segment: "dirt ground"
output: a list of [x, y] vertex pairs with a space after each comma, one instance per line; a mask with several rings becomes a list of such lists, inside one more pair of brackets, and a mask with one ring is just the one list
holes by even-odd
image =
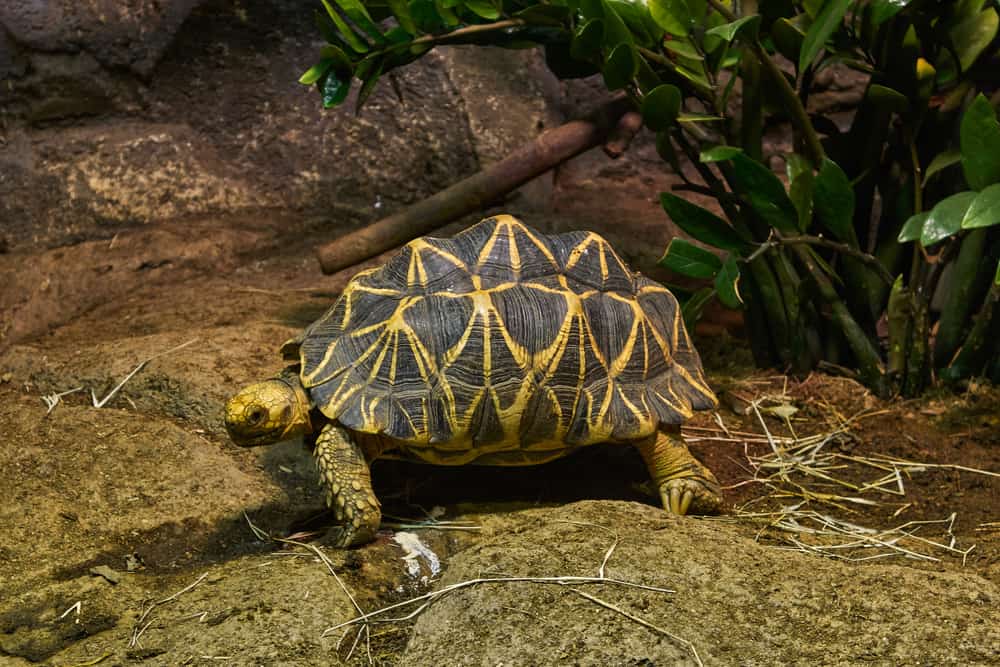
[[[277, 347], [328, 308], [351, 272], [321, 277], [309, 250], [323, 230], [283, 237], [280, 219], [195, 220], [162, 232], [155, 227], [31, 256], [0, 255], [3, 276], [45, 275], [46, 286], [32, 296], [42, 315], [83, 294], [105, 294], [55, 319], [65, 323], [13, 345], [0, 356], [0, 652], [0, 664], [107, 665], [263, 665], [606, 664], [808, 664], [995, 664], [1000, 658], [999, 390], [979, 385], [914, 401], [880, 402], [851, 380], [815, 374], [803, 380], [751, 369], [748, 353], [715, 322], [705, 326], [696, 340], [722, 404], [717, 414], [701, 414], [684, 430], [694, 452], [714, 470], [725, 487], [726, 515], [708, 519], [674, 519], [657, 510], [639, 457], [628, 448], [598, 447], [548, 465], [525, 469], [437, 468], [379, 461], [373, 472], [388, 517], [376, 543], [346, 552], [326, 548], [310, 534], [330, 526], [308, 454], [297, 442], [251, 451], [230, 444], [221, 426], [221, 404], [241, 385], [280, 369]], [[355, 616], [479, 576], [594, 577], [612, 544], [606, 576], [677, 592], [664, 593], [609, 583], [473, 585], [425, 608], [415, 620], [323, 633]], [[549, 230], [581, 225], [604, 231], [634, 264], [648, 270], [669, 231], [649, 201], [636, 216], [581, 218], [579, 197], [549, 217], [528, 221]], [[807, 511], [871, 530], [835, 538], [816, 532]], [[793, 467], [787, 451], [803, 442], [834, 458]], [[896, 469], [903, 496], [862, 488]], [[144, 360], [150, 360], [99, 410], [91, 397], [103, 398]], [[430, 515], [464, 524], [411, 527]], [[49, 410], [43, 397], [79, 388]], [[911, 521], [936, 521], [904, 529], [917, 536], [884, 532]], [[275, 537], [294, 536], [295, 544], [270, 540], [253, 526]]]

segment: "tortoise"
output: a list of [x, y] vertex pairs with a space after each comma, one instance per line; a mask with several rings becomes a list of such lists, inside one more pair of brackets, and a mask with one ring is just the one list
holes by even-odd
[[282, 348], [284, 359], [295, 362], [273, 378], [244, 388], [226, 404], [225, 423], [233, 442], [242, 446], [270, 444], [301, 436], [312, 444], [329, 505], [340, 523], [323, 540], [344, 548], [372, 540], [380, 524], [380, 504], [371, 486], [369, 463], [382, 456], [443, 465], [530, 465], [544, 463], [595, 443], [629, 443], [639, 450], [659, 491], [664, 509], [677, 514], [714, 512], [720, 505], [719, 485], [712, 473], [692, 456], [680, 437], [680, 424], [697, 410], [712, 409], [717, 403], [683, 323], [677, 301], [667, 288], [629, 269], [607, 241], [596, 233], [578, 231], [545, 236], [508, 214], [486, 219], [450, 238], [422, 237], [410, 242], [381, 266], [355, 274], [331, 309]]

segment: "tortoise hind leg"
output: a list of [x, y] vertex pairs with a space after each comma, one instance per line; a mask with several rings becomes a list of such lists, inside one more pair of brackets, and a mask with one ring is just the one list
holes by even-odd
[[334, 424], [327, 424], [317, 437], [314, 452], [321, 476], [321, 484], [327, 489], [326, 502], [333, 509], [336, 518], [342, 525], [331, 529], [323, 541], [338, 547], [345, 547], [366, 543], [373, 539], [379, 527], [381, 518], [380, 504], [372, 488], [369, 468], [364, 451], [346, 430]]
[[646, 439], [635, 442], [659, 491], [664, 509], [675, 514], [710, 514], [718, 512], [721, 506], [721, 498], [718, 481], [710, 470], [694, 458], [681, 438], [680, 427], [674, 426], [665, 428]]

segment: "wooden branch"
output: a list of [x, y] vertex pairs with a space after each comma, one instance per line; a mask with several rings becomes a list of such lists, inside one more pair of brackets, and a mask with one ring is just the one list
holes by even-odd
[[339, 271], [432, 231], [467, 214], [480, 210], [499, 198], [572, 157], [604, 143], [619, 120], [632, 107], [625, 96], [617, 96], [585, 119], [575, 120], [541, 134], [538, 138], [499, 162], [405, 209], [328, 243], [316, 250], [323, 273], [330, 274]]
[[640, 113], [633, 111], [629, 111], [620, 118], [603, 148], [606, 155], [613, 159], [618, 159], [627, 151], [634, 138], [641, 129], [643, 120]]

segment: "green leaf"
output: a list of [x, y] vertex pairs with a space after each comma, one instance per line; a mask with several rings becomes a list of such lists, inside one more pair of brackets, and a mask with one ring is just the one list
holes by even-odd
[[330, 108], [341, 104], [347, 96], [351, 83], [351, 79], [350, 75], [342, 77], [333, 71], [329, 71], [326, 77], [317, 84], [321, 93], [324, 108]]
[[356, 103], [356, 111], [360, 111], [366, 101], [373, 91], [376, 84], [382, 73], [385, 64], [384, 60], [380, 59], [377, 63], [367, 71], [363, 79], [363, 83], [358, 95]]
[[896, 113], [905, 113], [910, 107], [909, 99], [901, 93], [889, 87], [877, 84], [872, 84], [866, 92], [866, 96], [871, 103], [877, 107], [883, 110]]
[[958, 232], [961, 228], [963, 220], [977, 194], [970, 191], [965, 191], [946, 198], [933, 207], [923, 227], [920, 238], [922, 245], [929, 247]]
[[409, 5], [410, 13], [419, 32], [431, 34], [437, 33], [445, 29], [445, 23], [438, 11], [437, 7], [433, 0], [410, 0]]
[[998, 262], [997, 269], [994, 278], [994, 285], [999, 286], [1000, 286], [1000, 262]]
[[924, 172], [924, 175], [921, 183], [921, 187], [925, 187], [930, 178], [941, 171], [961, 161], [962, 156], [960, 151], [955, 149], [951, 149], [942, 152], [935, 156]]
[[571, 13], [570, 7], [566, 6], [544, 4], [546, 5], [533, 5], [526, 8], [513, 14], [514, 18], [520, 18], [532, 24], [541, 25], [564, 26]]
[[457, 27], [461, 22], [459, 18], [452, 7], [451, 7], [443, 0], [435, 0], [434, 4], [436, 12], [441, 18], [445, 26], [451, 28]]
[[704, 59], [689, 39], [685, 38], [679, 38], [668, 40], [663, 43], [663, 48], [670, 52], [693, 61], [703, 61]]
[[663, 31], [652, 20], [648, 9], [644, 4], [629, 2], [622, 0], [606, 0], [607, 6], [622, 19], [636, 40], [645, 47], [656, 47], [662, 41]]
[[755, 14], [753, 15], [745, 16], [735, 21], [712, 28], [706, 31], [705, 35], [714, 35], [723, 39], [727, 42], [730, 42], [743, 31], [751, 31], [751, 39], [755, 38], [760, 22], [760, 16]]
[[811, 26], [806, 34], [800, 54], [798, 64], [799, 72], [803, 71], [808, 67], [823, 48], [828, 40], [841, 24], [852, 0], [826, 0]]
[[613, 49], [622, 43], [634, 46], [634, 39], [632, 34], [621, 17], [607, 1], [601, 1], [604, 9], [603, 13], [605, 24], [604, 43], [605, 49]]
[[674, 125], [680, 110], [682, 94], [677, 87], [669, 84], [665, 84], [657, 87], [648, 93], [642, 100], [641, 109], [644, 123], [653, 131], [665, 130]]
[[918, 240], [921, 236], [924, 225], [929, 217], [930, 212], [922, 212], [913, 215], [905, 222], [897, 238], [898, 242], [903, 243]]
[[814, 194], [814, 209], [819, 222], [839, 240], [855, 247], [858, 246], [853, 220], [855, 208], [855, 194], [849, 179], [843, 170], [834, 162], [828, 159], [824, 159], [816, 178]]
[[967, 71], [996, 37], [1000, 20], [995, 9], [989, 8], [976, 15], [970, 16], [953, 27], [949, 33], [954, 47], [959, 57], [959, 62], [962, 72]]
[[317, 82], [330, 68], [334, 62], [332, 59], [324, 58], [301, 75], [298, 81], [300, 84], [311, 85]]
[[721, 303], [727, 307], [733, 309], [741, 309], [744, 303], [739, 291], [740, 269], [735, 257], [730, 255], [725, 261], [715, 278], [714, 285], [718, 296]]
[[798, 153], [792, 153], [785, 156], [786, 168], [786, 177], [789, 182], [793, 182], [803, 171], [812, 171], [812, 164], [810, 160], [804, 156]]
[[330, 18], [336, 26], [338, 32], [338, 36], [343, 38], [351, 48], [358, 53], [367, 53], [370, 47], [361, 39], [327, 0], [321, 0]]
[[472, 12], [478, 16], [491, 21], [495, 20], [501, 16], [501, 12], [499, 8], [487, 0], [465, 0], [464, 5]]
[[747, 201], [755, 212], [766, 224], [786, 233], [796, 233], [798, 229], [798, 214], [793, 204], [789, 198], [781, 181], [769, 168], [742, 153], [738, 153], [731, 158], [734, 166], [732, 173], [734, 191]]
[[800, 231], [805, 232], [812, 221], [814, 208], [814, 191], [816, 183], [816, 178], [811, 170], [802, 170], [790, 183], [788, 194], [798, 214], [797, 226]]
[[961, 223], [962, 229], [968, 229], [992, 226], [1000, 223], [1000, 182], [986, 188], [979, 192], [967, 211]]
[[722, 263], [718, 256], [683, 239], [675, 237], [669, 244], [665, 254], [658, 263], [662, 266], [683, 275], [694, 278], [707, 279], [712, 279], [722, 267]]
[[373, 21], [367, 10], [359, 0], [334, 0], [353, 22], [372, 38], [379, 45], [385, 44], [385, 40], [380, 29]]
[[899, 12], [912, 2], [912, 0], [873, 0], [871, 4], [871, 19], [874, 25], [878, 26]]
[[705, 287], [697, 291], [686, 300], [681, 307], [681, 311], [685, 326], [689, 330], [693, 330], [696, 323], [700, 318], [705, 307], [716, 294], [715, 290], [709, 287]]
[[665, 211], [672, 221], [686, 233], [700, 242], [731, 252], [741, 252], [747, 248], [748, 244], [736, 231], [733, 227], [710, 211], [669, 192], [665, 192], [660, 194], [660, 202]]
[[741, 149], [737, 147], [725, 145], [719, 145], [703, 151], [699, 154], [699, 161], [703, 163], [712, 163], [731, 159], [735, 155], [742, 153]]
[[980, 93], [965, 111], [960, 126], [960, 142], [963, 168], [967, 182], [972, 189], [980, 190], [992, 184], [1000, 182], [1000, 129], [995, 112], [987, 99]]
[[805, 35], [799, 21], [790, 20], [781, 18], [773, 23], [771, 30], [771, 38], [778, 52], [793, 62], [797, 62], [800, 54]]
[[609, 90], [616, 90], [624, 88], [629, 85], [638, 72], [638, 55], [634, 44], [622, 43], [615, 47], [608, 57], [602, 72], [605, 83]]
[[682, 166], [681, 166], [669, 132], [667, 131], [659, 131], [656, 135], [656, 150], [659, 156], [671, 166], [675, 173], [681, 173]]
[[602, 19], [589, 19], [577, 29], [570, 46], [570, 56], [578, 60], [595, 60], [600, 57], [600, 51], [604, 33], [604, 24]]
[[661, 28], [672, 35], [679, 36], [686, 36], [693, 26], [693, 20], [688, 3], [684, 0], [649, 0], [649, 6], [653, 19]]
[[387, 0], [387, 3], [393, 15], [397, 20], [401, 28], [411, 35], [417, 35], [419, 31], [412, 15], [407, 0]]
[[639, 60], [639, 69], [636, 77], [636, 81], [640, 93], [647, 95], [658, 87], [663, 84], [662, 79], [650, 65], [644, 57], [640, 53]]

